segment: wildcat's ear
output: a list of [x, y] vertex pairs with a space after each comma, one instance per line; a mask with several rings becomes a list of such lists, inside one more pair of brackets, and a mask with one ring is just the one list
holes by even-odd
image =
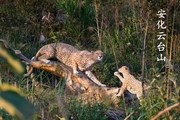
[[125, 66], [125, 70], [128, 70], [127, 66], [126, 68]]

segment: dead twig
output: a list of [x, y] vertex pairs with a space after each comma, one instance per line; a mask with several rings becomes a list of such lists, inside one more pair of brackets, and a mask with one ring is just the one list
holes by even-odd
[[131, 115], [134, 114], [134, 111], [132, 112], [127, 116], [126, 117], [124, 120], [128, 120], [128, 117], [129, 119]]
[[180, 102], [176, 103], [166, 108], [158, 113], [157, 115], [150, 119], [151, 120], [156, 120], [157, 119], [162, 115], [172, 109], [176, 107], [180, 106]]
[[29, 63], [31, 60], [24, 56], [21, 52], [21, 51], [13, 49], [7, 42], [6, 40], [0, 39], [0, 42], [2, 42], [6, 48], [10, 50], [16, 54], [22, 61], [23, 59], [23, 62]]

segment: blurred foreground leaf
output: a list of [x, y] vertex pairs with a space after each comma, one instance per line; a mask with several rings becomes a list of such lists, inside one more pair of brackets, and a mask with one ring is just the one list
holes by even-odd
[[21, 94], [19, 89], [14, 86], [6, 84], [2, 84], [1, 86], [0, 84], [0, 108], [2, 108], [6, 110], [9, 114], [18, 118], [19, 119], [24, 120], [31, 119], [29, 118], [33, 115], [34, 109], [35, 109], [33, 105], [24, 98]]
[[16, 53], [14, 53], [8, 49], [0, 42], [0, 62], [3, 60], [9, 64], [13, 70], [15, 72], [19, 75], [23, 75], [23, 74], [25, 70], [24, 64], [21, 62], [15, 54]]

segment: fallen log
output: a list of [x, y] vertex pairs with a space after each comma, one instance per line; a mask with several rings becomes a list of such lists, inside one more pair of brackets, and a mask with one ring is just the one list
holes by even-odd
[[[82, 72], [81, 71], [80, 75], [73, 75], [72, 73], [72, 69], [69, 67], [61, 63], [56, 61], [52, 61], [48, 63], [45, 63], [41, 61], [32, 61], [32, 60], [27, 58], [26, 56], [22, 54], [20, 50], [16, 50], [11, 47], [7, 42], [8, 41], [4, 40], [0, 39], [0, 42], [2, 42], [6, 48], [7, 48], [12, 51], [17, 55], [19, 59], [27, 65], [27, 68], [34, 68], [44, 70], [50, 72], [50, 73], [60, 77], [64, 77], [66, 80], [66, 88], [72, 92], [77, 92], [81, 94], [81, 98], [86, 99], [90, 99], [94, 98], [98, 101], [101, 102], [105, 100], [103, 99], [110, 99], [113, 104], [117, 104], [118, 100], [117, 94], [119, 93], [120, 89], [121, 88], [115, 87], [103, 87], [99, 86], [93, 82]], [[28, 69], [26, 76], [28, 76], [31, 74], [32, 70], [33, 69]]]

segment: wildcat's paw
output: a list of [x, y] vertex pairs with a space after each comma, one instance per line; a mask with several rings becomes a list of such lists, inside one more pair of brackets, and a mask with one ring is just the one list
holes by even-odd
[[50, 60], [44, 59], [39, 60], [46, 63], [46, 64], [50, 63]]
[[101, 87], [105, 87], [107, 85], [103, 84], [100, 84]]
[[117, 71], [115, 72], [114, 73], [115, 76], [119, 74]]

